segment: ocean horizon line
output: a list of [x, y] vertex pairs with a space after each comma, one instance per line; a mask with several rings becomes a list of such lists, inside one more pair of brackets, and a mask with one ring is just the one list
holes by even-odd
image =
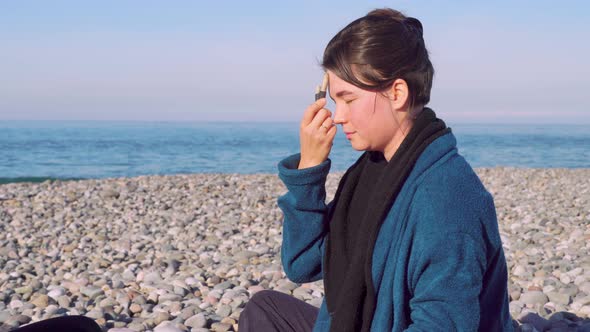
[[[0, 125], [3, 123], [11, 124], [20, 123], [47, 123], [82, 124], [95, 123], [99, 124], [118, 123], [143, 124], [224, 124], [298, 124], [299, 120], [208, 120], [183, 120], [179, 119], [171, 120], [161, 120], [149, 119], [145, 120], [133, 119], [116, 120], [100, 119], [70, 120], [52, 119], [37, 119], [33, 120], [27, 119], [0, 119]], [[524, 126], [530, 125], [535, 126], [570, 126], [579, 127], [590, 126], [590, 122], [562, 122], [516, 121], [454, 121], [451, 119], [442, 119], [449, 125], [477, 125]]]

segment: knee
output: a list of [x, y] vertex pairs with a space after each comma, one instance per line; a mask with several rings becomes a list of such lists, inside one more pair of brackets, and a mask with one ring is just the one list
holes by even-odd
[[75, 326], [81, 331], [88, 332], [98, 332], [102, 331], [101, 327], [95, 322], [95, 320], [85, 316], [79, 315], [73, 316], [62, 316], [63, 319], [68, 319], [68, 328], [63, 329], [66, 330]]
[[240, 314], [239, 321], [239, 330], [249, 331], [253, 321], [257, 321], [258, 323], [267, 316], [266, 308], [268, 307], [269, 299], [272, 293], [272, 290], [262, 290], [252, 295], [244, 307]]
[[244, 307], [243, 311], [245, 312], [260, 311], [264, 311], [265, 309], [271, 301], [270, 299], [273, 293], [273, 290], [262, 290], [252, 295]]
[[268, 301], [273, 295], [275, 291], [271, 290], [263, 290], [256, 293], [250, 298], [249, 303], [252, 302], [259, 305], [266, 303], [268, 303]]

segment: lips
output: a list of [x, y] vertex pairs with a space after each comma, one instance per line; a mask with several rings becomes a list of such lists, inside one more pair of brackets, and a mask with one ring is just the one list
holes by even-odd
[[352, 138], [350, 137], [356, 132], [345, 132], [346, 138], [348, 139]]

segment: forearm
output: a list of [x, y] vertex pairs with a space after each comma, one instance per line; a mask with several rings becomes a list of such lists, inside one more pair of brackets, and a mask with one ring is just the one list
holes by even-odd
[[322, 278], [321, 264], [322, 256], [322, 246], [327, 228], [324, 220], [328, 210], [325, 200], [325, 182], [330, 166], [329, 160], [315, 167], [301, 170], [297, 170], [298, 154], [279, 162], [279, 175], [289, 191], [278, 199], [278, 204], [284, 214], [283, 229], [283, 242], [281, 252], [281, 256], [283, 267], [289, 279], [300, 283], [316, 281]]

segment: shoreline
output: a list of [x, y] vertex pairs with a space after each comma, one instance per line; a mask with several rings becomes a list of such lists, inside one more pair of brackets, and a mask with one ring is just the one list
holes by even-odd
[[[195, 174], [162, 175], [33, 183], [0, 184], [0, 327], [11, 328], [42, 319], [64, 315], [82, 314], [94, 319], [106, 330], [113, 328], [129, 328], [135, 331], [150, 331], [159, 326], [173, 326], [180, 331], [231, 331], [236, 329], [240, 311], [255, 292], [265, 289], [280, 290], [319, 307], [323, 294], [323, 283], [296, 284], [286, 279], [280, 261], [280, 248], [282, 241], [282, 215], [275, 201], [286, 190], [276, 174], [199, 173]], [[527, 325], [526, 314], [535, 313], [548, 324], [590, 325], [590, 168], [543, 168], [492, 167], [473, 168], [494, 198], [508, 269], [511, 316]], [[333, 195], [344, 171], [330, 173], [326, 183], [328, 201]]]
[[[157, 174], [138, 175], [115, 177], [99, 177], [77, 178], [46, 176], [29, 176], [7, 177], [0, 177], [0, 185], [19, 183], [33, 184], [47, 182], [66, 182], [75, 181], [98, 180], [113, 180], [130, 179], [144, 177], [157, 177], [180, 176], [216, 175], [224, 175], [241, 176], [256, 175], [260, 176], [277, 174], [275, 173], [262, 172], [258, 173], [239, 173], [207, 172], [196, 172], [194, 173]], [[472, 167], [478, 173], [483, 170], [494, 169], [503, 169], [507, 170], [511, 169], [526, 170], [544, 170], [567, 171], [567, 170], [578, 171], [590, 170], [590, 167], [532, 167], [510, 166], [492, 166], [488, 167]], [[329, 173], [339, 174], [343, 174], [346, 170], [336, 170]]]

